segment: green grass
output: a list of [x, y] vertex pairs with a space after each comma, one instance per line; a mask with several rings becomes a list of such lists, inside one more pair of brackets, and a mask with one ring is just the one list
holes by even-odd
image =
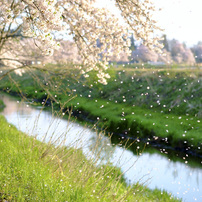
[[119, 103], [123, 103], [129, 105], [134, 105], [139, 106], [145, 109], [149, 109], [155, 111], [162, 111], [166, 113], [170, 113], [180, 115], [184, 115], [188, 114], [191, 116], [196, 116], [200, 118], [202, 117], [201, 110], [201, 99], [202, 89], [201, 85], [202, 77], [202, 72], [197, 69], [195, 70], [190, 69], [186, 70], [151, 69], [144, 69], [140, 70], [128, 69], [118, 68], [120, 69], [115, 69], [111, 79], [106, 86], [102, 86], [98, 84], [95, 84], [93, 80], [89, 79], [88, 83], [94, 86], [90, 88], [88, 84], [84, 87], [75, 83], [75, 88], [77, 89], [77, 93], [81, 93], [85, 98], [89, 95], [93, 98], [102, 98], [111, 101], [115, 101]]
[[0, 116], [0, 193], [0, 201], [73, 201], [127, 201], [178, 201], [164, 191], [156, 190], [150, 190], [138, 183], [132, 186], [127, 186], [122, 176], [120, 169], [108, 165], [96, 167], [94, 161], [86, 159], [80, 150], [73, 149], [60, 146], [56, 147], [51, 144], [47, 144], [37, 141], [34, 137], [30, 137], [19, 131], [13, 126], [7, 123], [4, 117]]
[[5, 107], [5, 105], [1, 99], [0, 102], [0, 109]]
[[[132, 107], [127, 106], [123, 104], [115, 104], [111, 102], [100, 99], [95, 100], [91, 100], [84, 98], [79, 98], [71, 100], [67, 103], [67, 107], [72, 108], [77, 112], [76, 117], [83, 119], [82, 112], [84, 112], [84, 119], [87, 115], [87, 119], [96, 120], [99, 118], [100, 123], [97, 124], [102, 128], [103, 122], [106, 129], [115, 133], [124, 134], [130, 136], [143, 138], [146, 137], [152, 139], [156, 139], [157, 136], [161, 142], [168, 142], [174, 147], [188, 147], [187, 142], [191, 145], [190, 149], [195, 150], [199, 153], [202, 151], [199, 149], [202, 138], [201, 136], [202, 132], [202, 128], [200, 126], [200, 121], [197, 117], [180, 116], [151, 111], [145, 110], [141, 108], [136, 106]], [[67, 96], [62, 99], [66, 100]]]
[[[201, 71], [198, 69], [183, 69], [179, 68], [163, 69], [158, 69], [151, 67], [148, 69], [135, 69], [131, 67], [124, 69], [121, 67], [109, 69], [111, 78], [108, 82], [108, 85], [104, 86], [96, 82], [94, 72], [90, 73], [90, 77], [85, 79], [80, 75], [78, 71], [70, 68], [52, 67], [53, 74], [47, 66], [47, 72], [33, 71], [29, 71], [21, 77], [11, 74], [16, 83], [6, 77], [0, 84], [0, 89], [12, 93], [17, 93], [42, 103], [46, 102], [51, 105], [50, 101], [53, 100], [56, 109], [63, 108], [63, 112], [70, 112], [73, 108], [73, 115], [81, 120], [85, 119], [94, 123], [99, 120], [99, 127], [106, 129], [110, 132], [124, 134], [135, 137], [148, 138], [159, 142], [168, 145], [168, 142], [173, 147], [178, 147], [185, 150], [191, 150], [198, 154], [202, 154], [201, 147], [202, 142], [201, 113], [201, 96], [202, 92], [201, 83]], [[73, 95], [77, 97], [72, 99]]]

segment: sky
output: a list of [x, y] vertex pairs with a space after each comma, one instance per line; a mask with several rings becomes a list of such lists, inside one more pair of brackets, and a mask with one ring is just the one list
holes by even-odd
[[[193, 45], [198, 43], [198, 41], [202, 41], [202, 0], [153, 0], [157, 8], [161, 8], [162, 10], [155, 13], [155, 18], [158, 22], [158, 25], [164, 29], [164, 34], [166, 34], [168, 39], [173, 39], [173, 38], [180, 41], [180, 42], [184, 42], [189, 46], [193, 46]], [[109, 0], [97, 0], [97, 5], [100, 6], [107, 7], [110, 11], [111, 9], [114, 13], [118, 13], [114, 6], [113, 1]]]

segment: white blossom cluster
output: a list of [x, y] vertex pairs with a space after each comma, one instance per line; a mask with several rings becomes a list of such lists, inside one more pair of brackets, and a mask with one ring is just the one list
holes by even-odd
[[5, 42], [16, 35], [18, 31], [23, 31], [23, 36], [36, 38], [40, 40], [40, 44], [35, 44], [46, 54], [51, 56], [53, 49], [57, 47], [57, 43], [56, 43], [52, 34], [52, 31], [58, 31], [62, 29], [62, 24], [63, 20], [62, 17], [62, 13], [60, 9], [57, 5], [57, 0], [1, 0], [0, 5], [0, 29], [1, 33], [0, 40], [0, 48], [3, 48], [3, 45], [5, 45]]
[[156, 21], [152, 19], [153, 12], [155, 11], [155, 8], [151, 0], [143, 0], [145, 1], [137, 0], [116, 0], [116, 5], [120, 10], [122, 15], [130, 29], [133, 31], [134, 38], [137, 40], [143, 40], [143, 44], [152, 49], [160, 50], [162, 48], [158, 41], [159, 41], [159, 37], [154, 37], [154, 31], [157, 30], [162, 30], [156, 25]]
[[[132, 31], [136, 39], [141, 39], [145, 45], [151, 48], [160, 48], [157, 38], [153, 37], [154, 30], [159, 29], [156, 25], [156, 23], [152, 18], [152, 14], [154, 7], [149, 0], [114, 0], [115, 5], [118, 7], [125, 22], [124, 24], [120, 24], [120, 20], [109, 12], [107, 9], [100, 8], [96, 8], [94, 4], [96, 0], [1, 0], [0, 5], [0, 58], [2, 54], [1, 51], [6, 44], [6, 41], [10, 38], [14, 37], [18, 31], [22, 30], [24, 36], [30, 37], [37, 39], [35, 45], [47, 55], [51, 55], [54, 49], [59, 46], [53, 35], [57, 32], [66, 30], [72, 37], [79, 51], [82, 61], [82, 65], [79, 67], [86, 78], [89, 71], [93, 70], [97, 71], [97, 75], [100, 83], [106, 84], [106, 80], [109, 76], [106, 71], [110, 57], [114, 56], [119, 57], [124, 53], [127, 55], [131, 55], [130, 46], [130, 41], [129, 36]], [[100, 46], [96, 45], [99, 39]]]

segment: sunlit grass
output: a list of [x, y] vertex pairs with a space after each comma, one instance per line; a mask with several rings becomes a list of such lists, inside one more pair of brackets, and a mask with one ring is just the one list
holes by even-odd
[[[159, 138], [163, 139], [174, 147], [176, 146], [187, 147], [187, 142], [192, 145], [192, 149], [196, 149], [200, 146], [202, 130], [200, 126], [200, 120], [196, 117], [179, 116], [171, 114], [163, 114], [159, 112], [149, 111], [136, 106], [134, 107], [130, 107], [123, 104], [115, 104], [111, 102], [99, 99], [96, 100], [96, 102], [93, 100], [89, 100], [85, 98], [77, 98], [76, 100], [72, 100], [67, 104], [69, 108], [74, 107], [73, 109], [81, 112], [79, 117], [79, 112], [76, 117], [85, 119], [85, 113], [83, 118], [82, 115], [82, 111], [87, 112], [86, 116], [91, 119], [100, 121], [100, 127], [105, 121], [105, 126], [109, 131], [113, 131], [115, 133], [121, 133], [127, 135], [137, 137]], [[200, 153], [200, 149], [198, 149], [199, 154]]]
[[9, 201], [177, 201], [165, 192], [157, 190], [152, 191], [144, 187], [138, 183], [132, 186], [127, 186], [122, 176], [120, 169], [113, 167], [109, 164], [96, 167], [94, 160], [87, 159], [79, 149], [68, 148], [40, 142], [33, 137], [30, 137], [19, 131], [13, 126], [7, 123], [4, 117], [0, 116], [0, 193], [0, 200]]

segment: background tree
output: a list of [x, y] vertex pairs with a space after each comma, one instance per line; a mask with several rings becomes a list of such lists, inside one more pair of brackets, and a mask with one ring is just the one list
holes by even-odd
[[78, 52], [78, 48], [76, 46], [72, 41], [63, 40], [61, 41], [60, 42], [60, 48], [54, 51], [53, 56], [51, 57], [47, 57], [46, 63], [48, 59], [49, 64], [50, 63], [60, 63], [65, 64], [69, 63], [80, 64], [81, 62], [81, 58]]
[[167, 37], [165, 34], [162, 36], [163, 38], [162, 42], [165, 50], [168, 51], [169, 51], [169, 47]]
[[195, 58], [191, 50], [192, 49], [186, 48], [183, 53], [183, 63], [191, 65], [195, 64], [196, 60], [195, 62]]
[[158, 61], [162, 62], [166, 64], [172, 64], [173, 60], [172, 61], [171, 53], [165, 49], [164, 48], [162, 54], [159, 54], [158, 57]]
[[198, 63], [202, 63], [202, 42], [198, 42], [198, 44], [193, 47], [192, 50], [194, 54], [196, 62]]
[[132, 34], [130, 38], [131, 42], [130, 48], [132, 52], [133, 51], [137, 49], [137, 46], [135, 44], [135, 40], [133, 34]]
[[132, 58], [136, 61], [143, 62], [145, 63], [150, 61], [155, 62], [157, 62], [158, 58], [158, 54], [155, 52], [151, 50], [147, 47], [143, 45], [140, 45], [136, 50], [132, 52]]
[[173, 61], [179, 64], [180, 63], [193, 64], [195, 63], [195, 59], [193, 54], [191, 50], [188, 48], [186, 48], [186, 46], [178, 41], [174, 39], [170, 41], [169, 42], [169, 50], [171, 54]]

